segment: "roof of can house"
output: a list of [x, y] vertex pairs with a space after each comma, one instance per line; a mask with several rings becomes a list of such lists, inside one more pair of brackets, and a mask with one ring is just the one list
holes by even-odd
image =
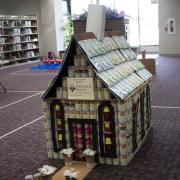
[[69, 45], [65, 53], [64, 61], [57, 75], [50, 84], [48, 88], [42, 96], [43, 99], [55, 96], [56, 91], [56, 87], [60, 85], [60, 80], [62, 76], [67, 75], [66, 67], [74, 65], [72, 59], [76, 52], [76, 46], [79, 46], [88, 63], [93, 69], [97, 76], [102, 80], [104, 84], [118, 100], [125, 100], [131, 96], [142, 86], [143, 86], [151, 81], [152, 75], [149, 71], [145, 69], [144, 65], [138, 60], [136, 55], [131, 49], [129, 45], [123, 36], [122, 36], [117, 32], [106, 32], [103, 41], [98, 40], [93, 33], [84, 33], [77, 35], [73, 36]]

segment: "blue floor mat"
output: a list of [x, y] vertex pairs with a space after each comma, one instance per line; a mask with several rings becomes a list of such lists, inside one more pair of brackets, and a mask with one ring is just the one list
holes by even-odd
[[61, 64], [39, 64], [41, 65], [33, 66], [30, 68], [33, 70], [58, 70], [60, 68]]

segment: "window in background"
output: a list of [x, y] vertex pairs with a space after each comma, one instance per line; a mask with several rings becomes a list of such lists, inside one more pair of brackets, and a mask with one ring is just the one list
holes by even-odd
[[[119, 12], [123, 10], [129, 19], [129, 28], [128, 26], [129, 32], [129, 42], [131, 46], [148, 45], [157, 45], [159, 44], [158, 21], [158, 4], [152, 4], [150, 0], [100, 0], [100, 4], [113, 9], [116, 8]], [[72, 5], [72, 14], [81, 14], [83, 11], [88, 9], [88, 5], [92, 3], [95, 4], [96, 0], [73, 0], [71, 1]]]

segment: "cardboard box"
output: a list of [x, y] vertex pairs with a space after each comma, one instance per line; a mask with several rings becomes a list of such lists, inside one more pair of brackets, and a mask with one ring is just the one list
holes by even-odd
[[149, 58], [145, 58], [147, 59], [139, 59], [144, 65], [146, 69], [150, 71], [151, 73], [155, 75], [156, 73], [156, 66], [155, 59]]
[[65, 166], [61, 169], [53, 176], [51, 180], [65, 180], [64, 173], [64, 171], [68, 169], [69, 170], [70, 168], [74, 168], [76, 170], [74, 171], [79, 171], [78, 178], [78, 180], [82, 180], [86, 177], [88, 173], [90, 173], [97, 164], [95, 162], [94, 167], [90, 168], [87, 168], [86, 163], [87, 162], [79, 161], [73, 161], [73, 164], [70, 166]]

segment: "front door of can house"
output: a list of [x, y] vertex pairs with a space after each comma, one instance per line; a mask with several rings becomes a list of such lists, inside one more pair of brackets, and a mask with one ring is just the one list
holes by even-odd
[[75, 150], [73, 158], [75, 159], [73, 160], [78, 160], [80, 161], [84, 159], [83, 156], [83, 151], [88, 148], [95, 150], [97, 150], [97, 137], [96, 120], [94, 119], [68, 119], [69, 128], [70, 134], [70, 139], [71, 147]]

